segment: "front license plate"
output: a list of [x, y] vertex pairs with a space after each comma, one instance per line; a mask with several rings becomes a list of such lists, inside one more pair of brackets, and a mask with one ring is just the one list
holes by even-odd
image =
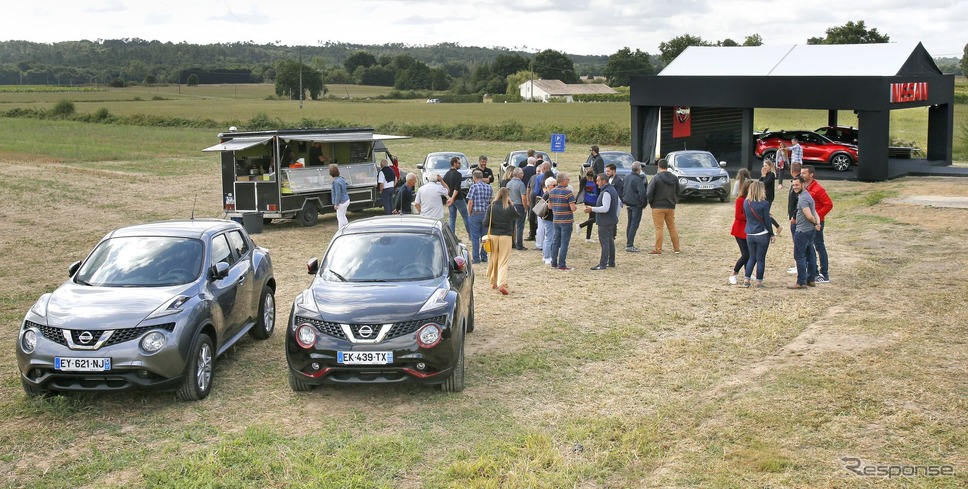
[[54, 362], [54, 366], [55, 370], [66, 371], [109, 371], [111, 368], [111, 358], [73, 358], [55, 357]]
[[709, 190], [713, 189], [713, 185], [705, 184], [701, 185], [699, 185], [699, 189], [702, 190]]
[[341, 364], [351, 365], [374, 364], [389, 364], [393, 362], [393, 352], [338, 352], [337, 362]]

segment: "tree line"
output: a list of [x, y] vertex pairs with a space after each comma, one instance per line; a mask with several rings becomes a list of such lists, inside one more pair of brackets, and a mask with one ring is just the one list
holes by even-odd
[[[528, 79], [557, 79], [569, 84], [600, 77], [611, 86], [627, 86], [633, 76], [654, 75], [689, 46], [758, 46], [764, 42], [759, 34], [747, 35], [741, 43], [729, 38], [713, 42], [687, 33], [661, 43], [655, 55], [625, 46], [609, 56], [581, 56], [548, 49], [535, 54], [503, 48], [465, 47], [455, 43], [416, 46], [397, 43], [374, 45], [327, 43], [316, 46], [291, 46], [245, 42], [204, 45], [128, 39], [68, 41], [48, 44], [23, 41], [0, 41], [0, 84], [56, 85], [61, 86], [150, 84], [275, 83], [278, 96], [298, 98], [301, 85], [304, 97], [317, 98], [326, 93], [325, 85], [346, 83], [392, 87], [401, 91], [449, 92], [455, 96], [473, 94], [517, 94], [519, 84]], [[889, 36], [868, 28], [863, 20], [827, 29], [824, 36], [807, 38], [807, 44], [836, 44], [889, 42]], [[965, 70], [967, 53], [961, 68]]]

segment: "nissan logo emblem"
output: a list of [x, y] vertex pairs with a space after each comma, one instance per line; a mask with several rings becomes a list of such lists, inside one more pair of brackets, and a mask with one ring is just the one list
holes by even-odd
[[373, 333], [374, 332], [372, 327], [368, 325], [363, 325], [365, 326], [360, 327], [358, 333], [359, 331], [359, 335], [363, 338], [369, 338]]
[[93, 335], [92, 333], [88, 331], [83, 331], [78, 337], [79, 341], [83, 344], [89, 344], [93, 339]]

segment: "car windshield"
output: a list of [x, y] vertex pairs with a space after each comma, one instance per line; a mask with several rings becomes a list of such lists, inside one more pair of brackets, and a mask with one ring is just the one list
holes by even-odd
[[364, 234], [349, 234], [338, 237], [331, 245], [320, 268], [320, 274], [324, 280], [342, 282], [389, 282], [427, 280], [443, 274], [445, 261], [441, 243], [435, 235], [426, 234], [381, 233], [368, 233]]
[[606, 165], [614, 163], [617, 169], [630, 169], [635, 160], [631, 154], [625, 153], [603, 153], [601, 155]]
[[428, 155], [424, 168], [428, 170], [448, 171], [451, 167], [451, 160], [454, 156], [458, 156], [461, 161], [460, 169], [470, 169], [469, 164], [466, 158], [460, 155], [452, 154], [439, 154], [435, 155]]
[[719, 168], [718, 163], [712, 155], [708, 153], [691, 153], [678, 155], [675, 160], [675, 165], [680, 169], [702, 169]]
[[75, 282], [86, 285], [108, 287], [158, 287], [180, 285], [195, 280], [201, 272], [204, 254], [204, 246], [199, 240], [186, 238], [141, 236], [131, 237], [111, 238], [100, 243], [74, 277]]

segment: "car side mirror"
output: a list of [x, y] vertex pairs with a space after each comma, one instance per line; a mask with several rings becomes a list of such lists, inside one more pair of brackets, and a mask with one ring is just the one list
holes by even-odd
[[725, 161], [721, 161], [720, 160], [719, 165], [722, 168], [726, 168], [727, 164], [727, 162]]
[[68, 267], [68, 275], [69, 277], [73, 277], [79, 269], [82, 263], [81, 261], [77, 261], [73, 263]]
[[423, 170], [424, 169], [424, 165], [423, 164], [419, 164], [415, 167], [419, 170]]
[[314, 257], [307, 262], [307, 266], [308, 274], [313, 275], [318, 274], [319, 266], [318, 259]]
[[461, 256], [458, 256], [453, 259], [453, 267], [455, 271], [462, 273], [466, 272], [467, 268], [467, 262], [465, 258]]
[[219, 262], [211, 267], [211, 275], [214, 280], [219, 280], [227, 277], [230, 267], [228, 263], [223, 262]]

